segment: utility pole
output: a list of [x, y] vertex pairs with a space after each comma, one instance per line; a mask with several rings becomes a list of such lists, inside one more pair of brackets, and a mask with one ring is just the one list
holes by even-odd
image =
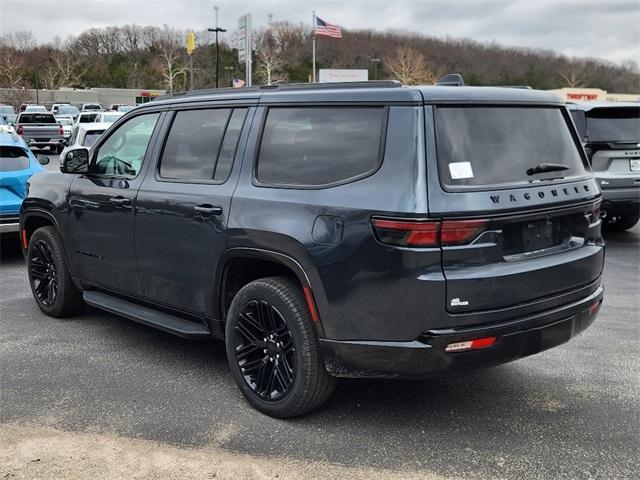
[[372, 57], [371, 59], [370, 57], [370, 61], [373, 65], [374, 69], [374, 80], [377, 80], [378, 74], [378, 66], [381, 61], [381, 59]]
[[220, 28], [218, 24], [218, 14], [219, 6], [214, 6], [215, 14], [215, 28], [213, 29], [209, 28], [208, 31], [211, 32], [215, 32], [216, 52], [216, 80], [215, 84], [217, 89], [219, 86], [219, 39], [218, 34], [221, 33], [226, 32], [226, 29]]

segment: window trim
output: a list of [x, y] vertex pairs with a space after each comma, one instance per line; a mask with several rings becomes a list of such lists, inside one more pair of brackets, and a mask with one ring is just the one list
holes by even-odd
[[[171, 117], [168, 121], [167, 127], [163, 137], [161, 147], [157, 157], [156, 165], [154, 171], [154, 179], [158, 182], [169, 183], [192, 184], [215, 185], [223, 185], [231, 178], [242, 135], [246, 127], [246, 123], [251, 105], [241, 105], [231, 104], [223, 105], [215, 105], [199, 106], [196, 108], [182, 108], [170, 111]], [[224, 140], [226, 136], [228, 127], [235, 110], [245, 110], [245, 114], [232, 159], [229, 175], [223, 180], [188, 178], [169, 178], [160, 176], [160, 170], [163, 158], [164, 151], [173, 125], [178, 113], [202, 110], [219, 110], [221, 109], [230, 110], [230, 113], [225, 124], [222, 140], [219, 146], [215, 160], [213, 175], [215, 176], [217, 164]]]
[[[590, 164], [587, 159], [575, 125], [567, 108], [556, 104], [535, 104], [537, 105], [514, 103], [515, 104], [485, 103], [464, 104], [456, 103], [441, 103], [443, 104], [433, 105], [432, 116], [433, 114], [433, 136], [436, 155], [437, 177], [442, 190], [448, 193], [475, 192], [480, 192], [510, 190], [521, 188], [534, 188], [542, 186], [549, 186], [585, 180], [592, 176]], [[572, 139], [577, 149], [586, 173], [583, 175], [572, 177], [567, 177], [555, 181], [551, 181], [531, 183], [506, 183], [468, 186], [462, 185], [457, 186], [447, 185], [442, 178], [440, 170], [440, 156], [438, 142], [438, 131], [436, 115], [438, 107], [475, 108], [531, 108], [550, 109], [554, 108], [559, 110], [568, 128]]]
[[[259, 135], [255, 154], [253, 160], [251, 175], [251, 180], [253, 185], [260, 188], [274, 188], [298, 190], [320, 190], [352, 183], [370, 177], [380, 170], [384, 161], [387, 139], [390, 106], [386, 104], [382, 105], [342, 104], [335, 105], [317, 104], [289, 104], [287, 105], [271, 105], [266, 107], [259, 126]], [[382, 109], [383, 111], [378, 150], [378, 157], [376, 165], [371, 169], [361, 174], [345, 179], [323, 184], [313, 185], [307, 185], [280, 183], [270, 183], [260, 181], [258, 177], [258, 169], [263, 140], [266, 124], [269, 114], [272, 109], [295, 109], [325, 109], [329, 108], [336, 109]]]
[[[97, 143], [90, 148], [90, 156], [88, 169], [95, 160], [100, 149], [111, 136], [121, 128], [121, 126], [138, 117], [145, 115], [157, 114], [158, 118], [150, 137], [145, 154], [142, 160], [141, 167], [135, 176], [121, 175], [109, 175], [93, 173], [89, 171], [83, 175], [90, 178], [94, 178], [118, 180], [125, 180], [130, 181], [139, 178], [145, 166], [151, 161], [146, 158], [153, 150], [153, 145], [154, 139], [157, 135], [162, 124], [164, 110], [153, 110], [151, 111], [142, 111], [135, 115], [129, 117], [124, 121], [118, 124], [117, 128], [109, 127], [105, 132], [109, 135], [99, 139]], [[117, 125], [115, 123], [111, 125]]]

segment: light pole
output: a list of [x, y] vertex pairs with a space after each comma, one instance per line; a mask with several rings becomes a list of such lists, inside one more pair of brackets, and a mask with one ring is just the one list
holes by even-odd
[[370, 59], [370, 63], [372, 63], [374, 68], [374, 80], [377, 80], [378, 72], [378, 65], [381, 61], [380, 58], [371, 57]]
[[216, 89], [219, 85], [219, 45], [218, 34], [226, 31], [226, 29], [220, 28], [218, 25], [218, 7], [216, 6], [214, 7], [215, 13], [215, 28], [211, 29], [210, 27], [208, 30], [210, 32], [215, 32], [216, 52]]

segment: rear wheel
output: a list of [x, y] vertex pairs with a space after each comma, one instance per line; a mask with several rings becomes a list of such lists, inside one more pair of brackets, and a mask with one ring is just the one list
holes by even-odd
[[617, 232], [628, 230], [632, 228], [637, 224], [640, 219], [640, 212], [636, 212], [615, 217], [615, 221], [604, 222], [604, 228], [609, 231], [619, 231]]
[[27, 254], [28, 277], [34, 298], [40, 309], [49, 316], [56, 317], [65, 317], [73, 315], [79, 312], [83, 306], [82, 294], [73, 282], [65, 258], [62, 243], [54, 227], [46, 226], [36, 230], [30, 238]]
[[303, 414], [318, 407], [330, 397], [335, 387], [336, 380], [326, 370], [320, 355], [318, 344], [302, 291], [296, 284], [286, 277], [271, 277], [251, 282], [238, 292], [231, 304], [226, 324], [226, 350], [231, 372], [242, 393], [251, 405], [265, 414], [279, 418], [288, 418]]

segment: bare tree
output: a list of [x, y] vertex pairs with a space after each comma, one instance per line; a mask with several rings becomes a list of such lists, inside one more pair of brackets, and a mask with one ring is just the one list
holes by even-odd
[[568, 64], [568, 69], [564, 73], [558, 72], [560, 76], [564, 81], [566, 87], [581, 87], [585, 85], [586, 76], [585, 73], [585, 67], [583, 63], [579, 62], [573, 57]]
[[394, 77], [406, 85], [413, 85], [423, 83], [434, 83], [437, 77], [435, 72], [432, 72], [427, 66], [424, 55], [416, 49], [408, 46], [401, 46], [396, 49], [393, 55], [386, 58], [385, 63], [386, 68], [391, 72]]
[[177, 31], [165, 26], [163, 30], [159, 33], [157, 40], [155, 40], [154, 48], [158, 51], [158, 55], [161, 61], [161, 66], [160, 68], [162, 76], [169, 92], [174, 92], [176, 79], [182, 75], [184, 81], [188, 70], [185, 64], [183, 49], [181, 44], [183, 36], [182, 32]]
[[257, 58], [256, 74], [268, 85], [284, 82], [288, 79], [286, 72], [287, 60], [278, 45], [277, 32], [271, 29], [267, 29], [257, 33], [255, 37], [255, 50]]
[[24, 77], [24, 69], [25, 65], [24, 56], [16, 46], [13, 36], [11, 34], [0, 37], [0, 81], [4, 85], [10, 88], [15, 88], [22, 84]]

